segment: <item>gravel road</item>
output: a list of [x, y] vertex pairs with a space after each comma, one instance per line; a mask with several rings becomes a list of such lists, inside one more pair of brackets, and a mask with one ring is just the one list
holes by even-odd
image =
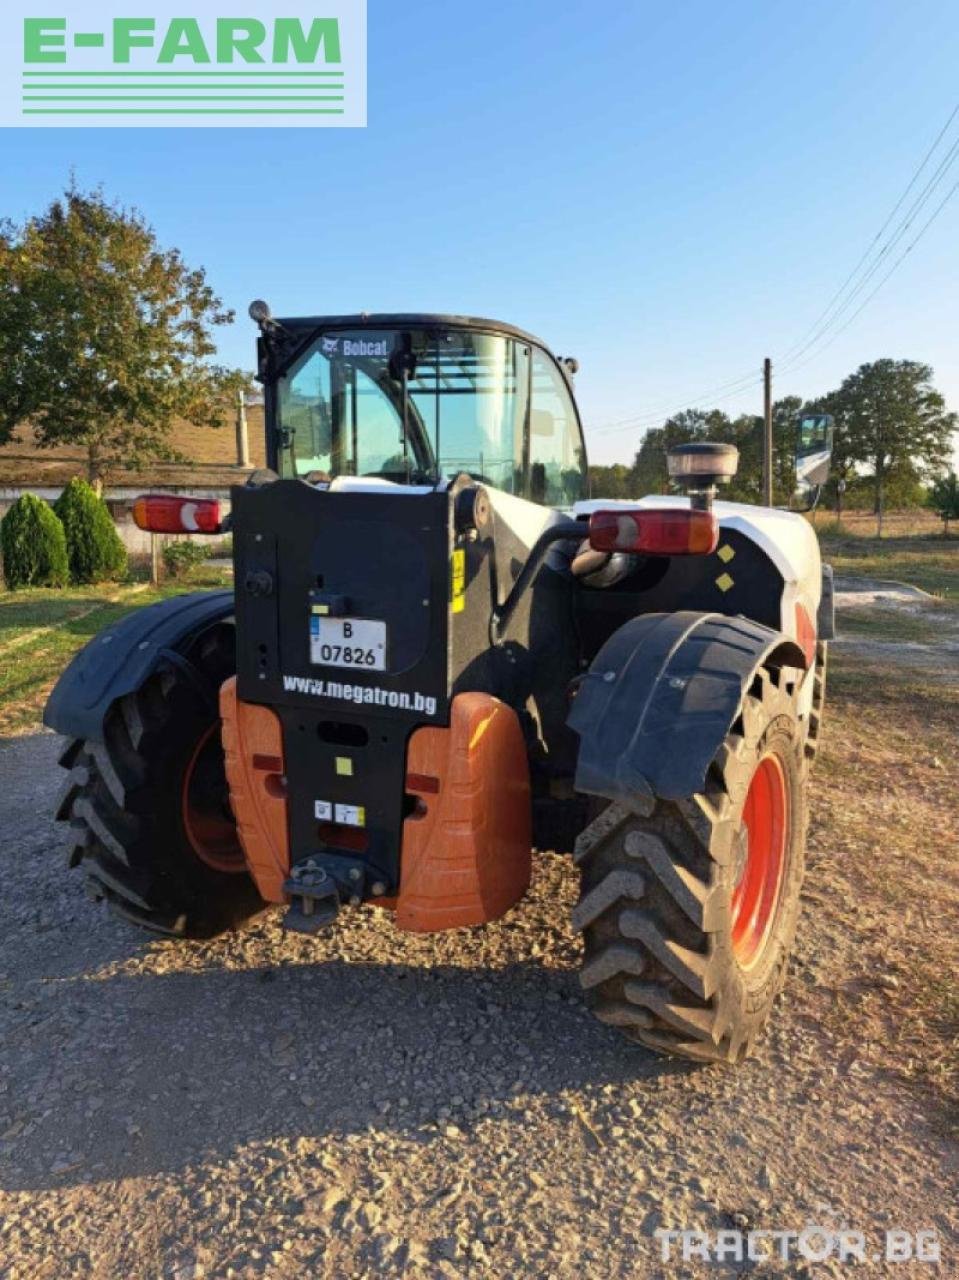
[[[886, 1228], [933, 1229], [947, 1255], [956, 1243], [957, 1148], [933, 1102], [858, 1048], [855, 996], [848, 1006], [849, 1030], [832, 1015], [848, 974], [883, 983], [845, 936], [824, 923], [821, 902], [831, 893], [832, 835], [814, 819], [806, 909], [787, 1002], [756, 1057], [740, 1070], [698, 1069], [661, 1060], [591, 1020], [581, 1005], [576, 976], [579, 947], [568, 926], [575, 881], [566, 860], [542, 855], [530, 899], [497, 926], [428, 939], [402, 934], [372, 908], [352, 912], [319, 941], [283, 934], [275, 914], [264, 914], [241, 932], [206, 944], [153, 942], [86, 899], [79, 875], [65, 871], [63, 838], [50, 819], [59, 782], [54, 737], [41, 734], [0, 743], [0, 1273], [3, 1280], [80, 1277], [415, 1276], [713, 1276], [746, 1272], [814, 1276], [846, 1274], [836, 1262], [662, 1262], [656, 1228], [801, 1230], [810, 1223], [865, 1232], [871, 1258]], [[855, 1274], [958, 1274], [954, 1252], [942, 1268], [867, 1262]]]

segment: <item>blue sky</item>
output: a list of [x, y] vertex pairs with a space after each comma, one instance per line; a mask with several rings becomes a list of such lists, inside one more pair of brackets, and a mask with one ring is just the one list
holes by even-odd
[[[221, 358], [250, 368], [254, 333], [244, 313], [250, 297], [264, 296], [279, 314], [390, 310], [456, 311], [503, 318], [540, 334], [557, 352], [580, 357], [579, 395], [593, 461], [630, 460], [643, 426], [601, 432], [603, 424], [675, 407], [759, 368], [764, 355], [780, 356], [806, 333], [871, 240], [959, 98], [959, 13], [953, 0], [663, 3], [519, 0], [461, 7], [436, 0], [369, 0], [369, 127], [365, 130], [4, 130], [0, 147], [0, 213], [19, 219], [47, 203], [75, 170], [77, 178], [145, 211], [164, 243], [178, 245], [239, 313], [235, 327], [221, 331]], [[952, 407], [959, 409], [959, 193], [856, 323], [809, 364], [777, 380], [776, 394], [828, 391], [861, 362], [887, 355], [928, 361]], [[722, 402], [729, 412], [761, 408], [758, 384]]]

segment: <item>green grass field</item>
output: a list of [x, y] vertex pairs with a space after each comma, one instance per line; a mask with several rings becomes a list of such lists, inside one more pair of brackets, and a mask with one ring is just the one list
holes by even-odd
[[134, 609], [186, 591], [228, 585], [228, 578], [218, 571], [205, 568], [188, 578], [155, 587], [141, 583], [104, 585], [58, 590], [39, 588], [0, 593], [0, 737], [37, 730], [43, 705], [53, 684], [74, 653], [93, 636]]
[[959, 537], [947, 540], [938, 535], [913, 537], [900, 536], [878, 539], [871, 537], [821, 530], [819, 534], [824, 559], [831, 563], [837, 573], [888, 579], [912, 584], [952, 602], [959, 602]]

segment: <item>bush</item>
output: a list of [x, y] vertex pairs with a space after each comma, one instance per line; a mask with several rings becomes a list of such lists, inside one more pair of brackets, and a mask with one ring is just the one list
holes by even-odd
[[63, 587], [68, 581], [68, 562], [66, 540], [62, 524], [48, 504], [32, 494], [26, 492], [10, 508], [0, 523], [0, 551], [6, 583], [10, 589], [26, 586]]
[[186, 577], [211, 555], [211, 548], [205, 545], [187, 540], [165, 543], [161, 553], [165, 570], [168, 575], [174, 578]]
[[63, 524], [67, 545], [70, 579], [75, 584], [94, 583], [121, 576], [126, 572], [127, 560], [126, 552], [105, 503], [83, 479], [74, 477], [65, 488], [54, 506], [54, 511]]
[[944, 522], [944, 536], [949, 536], [949, 525], [951, 521], [959, 521], [959, 477], [954, 471], [935, 480], [931, 488], [928, 498], [929, 504]]

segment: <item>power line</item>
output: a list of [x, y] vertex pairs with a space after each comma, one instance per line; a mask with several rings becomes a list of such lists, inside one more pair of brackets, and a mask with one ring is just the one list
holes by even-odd
[[959, 181], [957, 181], [939, 204], [923, 226], [915, 238], [895, 261], [888, 271], [855, 311], [838, 330], [833, 333], [826, 345], [791, 370], [803, 367], [823, 353], [851, 325], [861, 312], [882, 288], [912, 250], [919, 242], [929, 228], [959, 189]]
[[629, 420], [625, 420], [619, 424], [590, 428], [590, 435], [611, 434], [648, 427], [669, 417], [676, 413], [701, 408], [707, 403], [711, 405], [722, 403], [732, 398], [737, 397], [753, 387], [761, 385], [763, 379], [755, 372], [749, 376], [749, 382], [721, 396], [713, 396], [708, 393], [695, 399], [682, 402], [678, 407], [676, 401], [672, 402], [672, 408], [659, 412], [654, 412]]
[[957, 139], [941, 162], [938, 168], [893, 234], [885, 243], [878, 254], [852, 290], [846, 296], [827, 322], [820, 327], [818, 332], [801, 346], [787, 362], [787, 367], [793, 366], [804, 353], [814, 347], [825, 338], [873, 278], [891, 252], [901, 241], [919, 214], [943, 181], [959, 155], [959, 139]]
[[786, 351], [781, 358], [787, 360], [802, 347], [807, 337], [817, 329], [821, 323], [831, 312], [835, 304], [855, 277], [881, 238], [917, 181], [921, 173], [959, 112], [959, 103], [957, 103], [926, 153], [888, 216], [854, 267], [818, 318], [794, 346]]
[[[649, 408], [638, 414], [601, 424], [593, 429], [597, 433], [638, 426], [648, 419], [655, 419], [663, 412], [675, 411], [675, 407], [681, 398], [677, 396], [662, 402], [661, 408]], [[750, 372], [697, 395], [690, 403], [694, 405], [706, 401], [718, 393], [731, 388], [734, 395], [744, 384], [751, 385], [755, 377], [755, 372]]]
[[[879, 252], [873, 257], [874, 251], [900, 210], [959, 113], [957, 103], [879, 229], [854, 267], [814, 323], [801, 339], [786, 351], [777, 363], [780, 372], [794, 372], [810, 363], [831, 346], [851, 325], [899, 267], [959, 189], [959, 181], [950, 189], [920, 230], [875, 286], [837, 329], [836, 325], [875, 276], [943, 182], [959, 156], [959, 137], [949, 148], [888, 239], [880, 245]], [[740, 395], [763, 380], [749, 373], [682, 402], [686, 409], [702, 408], [706, 402], [719, 403]], [[677, 398], [670, 408], [654, 409], [593, 428], [590, 434], [604, 434], [646, 428], [679, 411]], [[799, 359], [807, 352], [812, 352], [806, 359]], [[868, 261], [866, 271], [859, 276]]]

